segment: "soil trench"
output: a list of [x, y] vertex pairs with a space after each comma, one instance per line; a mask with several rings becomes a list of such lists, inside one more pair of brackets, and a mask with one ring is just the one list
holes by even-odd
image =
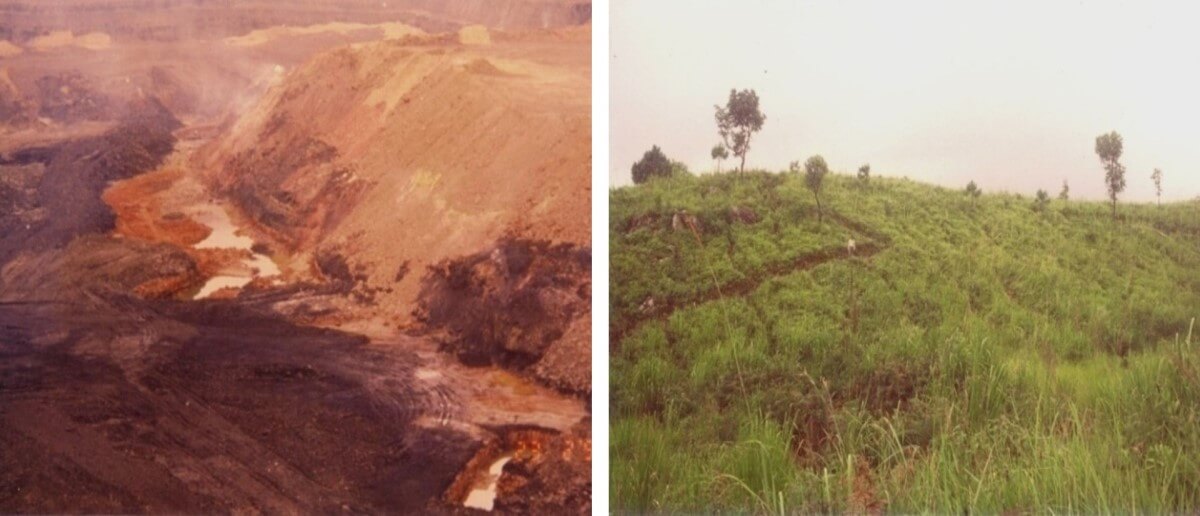
[[888, 236], [829, 209], [824, 215], [844, 226], [868, 237], [869, 241], [858, 243], [853, 255], [843, 246], [836, 246], [809, 253], [788, 261], [770, 265], [761, 270], [740, 279], [727, 282], [688, 296], [659, 300], [654, 309], [641, 312], [636, 318], [625, 325], [613, 324], [610, 328], [610, 347], [614, 349], [627, 334], [649, 320], [666, 320], [678, 309], [728, 297], [739, 297], [747, 295], [772, 278], [814, 268], [825, 263], [841, 259], [867, 260], [890, 246], [891, 241]]

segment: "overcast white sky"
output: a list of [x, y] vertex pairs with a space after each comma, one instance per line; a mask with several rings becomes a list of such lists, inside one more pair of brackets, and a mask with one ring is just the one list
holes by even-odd
[[821, 153], [835, 171], [850, 172], [868, 161], [876, 175], [906, 176], [957, 188], [974, 179], [986, 190], [1057, 193], [1066, 178], [1074, 198], [1104, 198], [1103, 171], [1093, 148], [1096, 135], [1115, 129], [1124, 136], [1128, 186], [1124, 200], [1153, 200], [1152, 168], [1164, 169], [1164, 200], [1200, 196], [1200, 13], [1185, 2], [999, 2], [982, 6], [972, 2], [814, 2], [750, 0], [613, 0], [611, 10], [611, 184], [630, 184], [630, 166], [654, 143], [695, 172], [714, 169], [709, 151], [718, 140], [712, 105], [725, 102], [731, 87], [756, 89], [768, 121], [752, 142], [746, 166], [776, 169]]

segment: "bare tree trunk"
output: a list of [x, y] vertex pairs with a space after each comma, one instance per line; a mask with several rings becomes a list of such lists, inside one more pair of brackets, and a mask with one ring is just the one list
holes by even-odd
[[823, 223], [823, 210], [820, 199], [819, 195], [814, 191], [814, 196], [816, 200], [818, 208], [818, 219], [819, 223]]
[[746, 155], [744, 152], [741, 156], [741, 160], [739, 170], [739, 174], [744, 174], [744, 168]]

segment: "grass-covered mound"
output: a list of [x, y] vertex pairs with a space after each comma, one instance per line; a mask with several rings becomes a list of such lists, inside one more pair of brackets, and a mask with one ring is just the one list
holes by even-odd
[[[868, 188], [845, 176], [830, 176], [823, 194], [826, 221], [818, 223], [815, 202], [799, 176], [780, 173], [671, 178], [611, 192], [612, 324], [617, 340], [612, 347], [611, 505], [618, 510], [754, 509], [768, 512], [866, 510], [961, 512], [1052, 509], [1077, 511], [1196, 510], [1200, 504], [1200, 350], [1189, 324], [1200, 312], [1200, 204], [1124, 205], [1115, 224], [1105, 203], [1055, 201], [1039, 212], [1031, 198], [1007, 194], [970, 198], [956, 191], [905, 180], [874, 179]], [[672, 228], [673, 216], [686, 210], [700, 230]], [[851, 256], [844, 247], [850, 237], [877, 247]], [[755, 223], [731, 216], [734, 206], [755, 211]]]

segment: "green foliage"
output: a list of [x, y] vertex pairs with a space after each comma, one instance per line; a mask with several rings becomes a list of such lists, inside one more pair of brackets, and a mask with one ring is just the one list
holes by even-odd
[[[812, 197], [798, 178], [786, 175], [748, 172], [743, 179], [727, 175], [675, 176], [636, 187], [619, 188], [611, 192], [610, 233], [611, 275], [627, 281], [630, 288], [612, 290], [611, 315], [614, 327], [621, 328], [637, 319], [641, 306], [651, 299], [656, 306], [694, 298], [712, 290], [714, 279], [721, 285], [747, 279], [756, 271], [781, 267], [808, 253], [829, 248], [838, 248], [846, 241], [843, 228], [818, 224]], [[683, 209], [696, 218], [703, 244], [698, 244], [690, 231], [673, 229], [673, 217]], [[729, 219], [730, 209], [735, 206], [753, 211], [762, 217], [756, 224], [743, 224]], [[868, 236], [853, 231], [854, 238], [861, 242], [870, 241]]]
[[818, 220], [820, 221], [823, 216], [823, 210], [821, 204], [820, 195], [825, 176], [830, 172], [824, 159], [819, 155], [814, 155], [805, 162], [805, 183], [807, 187], [813, 194], [818, 207]]
[[865, 164], [860, 166], [857, 173], [857, 177], [863, 185], [869, 184], [870, 178], [871, 169], [869, 164]]
[[723, 143], [718, 143], [711, 149], [711, 156], [717, 163], [717, 171], [720, 172], [720, 166], [721, 162], [729, 157], [728, 150]]
[[1060, 192], [1058, 195], [1059, 200], [1065, 201], [1069, 201], [1069, 187], [1067, 181], [1064, 179]]
[[982, 195], [982, 191], [972, 179], [965, 188], [964, 193], [973, 200], [977, 199]]
[[691, 174], [688, 168], [685, 163], [677, 161], [672, 160], [670, 163], [671, 176], [689, 175]]
[[1112, 216], [1115, 221], [1117, 217], [1117, 205], [1118, 195], [1126, 188], [1125, 167], [1119, 161], [1123, 152], [1123, 139], [1116, 131], [1101, 135], [1096, 138], [1095, 150], [1101, 161], [1106, 171], [1105, 178], [1106, 188], [1112, 204]]
[[759, 98], [754, 90], [745, 90], [739, 91], [731, 89], [729, 97], [725, 106], [715, 106], [715, 118], [719, 133], [725, 146], [732, 151], [733, 155], [742, 159], [738, 171], [745, 173], [745, 157], [748, 152], [753, 134], [761, 130], [766, 118], [759, 106]]
[[635, 184], [642, 184], [656, 177], [667, 177], [671, 175], [673, 167], [671, 162], [656, 144], [650, 150], [643, 154], [642, 159], [632, 165], [632, 177]]
[[1156, 197], [1159, 204], [1161, 204], [1162, 182], [1163, 175], [1161, 169], [1155, 168], [1151, 175], [1151, 179], [1153, 180], [1155, 186], [1156, 192]]
[[1036, 211], [1043, 212], [1047, 207], [1049, 203], [1050, 199], [1048, 193], [1044, 190], [1041, 189], [1037, 190], [1034, 202], [1034, 207]]
[[[821, 189], [831, 209], [828, 224], [817, 224], [813, 197], [799, 175], [754, 173], [742, 178], [715, 176], [671, 178], [611, 192], [612, 314], [622, 333], [611, 349], [612, 505], [617, 512], [866, 512], [875, 507], [890, 512], [1195, 512], [1200, 503], [1200, 359], [1192, 324], [1200, 303], [1200, 203], [1126, 206], [1128, 224], [1110, 225], [1107, 203], [1073, 201], [1071, 210], [1030, 211], [1028, 202], [1010, 194], [980, 195], [974, 210], [961, 210], [961, 192], [880, 176], [870, 189], [855, 188], [856, 178], [830, 174]], [[805, 258], [844, 246], [846, 235], [882, 250], [808, 264]], [[703, 242], [670, 226], [670, 215], [684, 209], [700, 218]], [[745, 206], [763, 217], [757, 224], [730, 223], [727, 214], [730, 206]], [[647, 296], [663, 300], [653, 315], [637, 311]], [[721, 293], [697, 300], [688, 293], [712, 291], [722, 285]], [[692, 300], [664, 309], [670, 299]], [[725, 288], [752, 279], [746, 288]]]
[[805, 163], [805, 181], [808, 188], [816, 194], [819, 194], [825, 177], [829, 172], [828, 166], [822, 156], [816, 155], [809, 158]]

